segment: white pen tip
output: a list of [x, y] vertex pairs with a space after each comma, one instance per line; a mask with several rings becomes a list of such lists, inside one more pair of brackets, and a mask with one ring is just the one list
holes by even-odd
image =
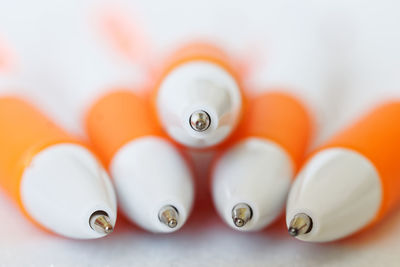
[[242, 203], [235, 205], [233, 209], [232, 210], [232, 219], [235, 226], [240, 228], [246, 225], [247, 222], [251, 220], [252, 216], [252, 210], [249, 205]]
[[211, 123], [211, 119], [209, 114], [206, 112], [202, 110], [198, 110], [194, 112], [193, 112], [190, 117], [189, 119], [190, 125], [192, 129], [198, 132], [202, 132], [208, 129]]
[[178, 212], [176, 208], [170, 205], [169, 205], [162, 208], [159, 213], [159, 218], [160, 222], [161, 222], [170, 228], [175, 228], [178, 224], [178, 216], [179, 218]]
[[91, 228], [95, 231], [101, 234], [105, 234], [107, 235], [113, 232], [114, 227], [111, 223], [110, 219], [107, 214], [103, 211], [95, 211], [90, 218], [89, 223]]

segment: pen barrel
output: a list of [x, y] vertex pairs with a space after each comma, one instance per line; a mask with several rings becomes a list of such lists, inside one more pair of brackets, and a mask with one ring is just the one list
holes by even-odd
[[89, 110], [86, 117], [86, 131], [93, 146], [103, 163], [108, 167], [110, 163], [117, 151], [127, 143], [135, 139], [147, 136], [163, 136], [162, 130], [158, 125], [148, 102], [146, 99], [126, 90], [117, 90], [105, 95], [98, 100], [94, 104]]
[[[232, 58], [224, 51], [218, 47], [214, 45], [204, 42], [192, 42], [194, 43], [189, 43], [179, 48], [166, 58], [165, 62], [162, 67], [159, 71], [160, 78], [163, 78], [167, 75], [177, 67], [183, 64], [193, 61], [205, 61], [213, 63], [223, 68], [238, 81], [240, 80], [239, 74], [239, 70], [234, 66], [238, 66], [237, 62]], [[155, 88], [157, 92], [157, 90], [158, 86]]]
[[357, 151], [371, 161], [379, 174], [383, 190], [381, 206], [374, 220], [378, 220], [399, 203], [400, 197], [400, 105], [400, 101], [383, 104], [364, 116], [357, 122], [334, 137], [324, 146], [320, 150], [335, 147], [341, 147], [351, 149]]
[[9, 97], [0, 97], [0, 145], [1, 149], [0, 156], [0, 184], [12, 198], [16, 200], [24, 211], [21, 201], [20, 192], [20, 184], [24, 170], [28, 166], [35, 155], [46, 147], [59, 143], [78, 143], [73, 138], [52, 122], [38, 110], [28, 103], [17, 98]]
[[254, 97], [248, 101], [248, 105], [243, 120], [238, 127], [237, 131], [229, 142], [230, 144], [249, 137], [257, 137], [271, 141], [282, 147], [289, 155], [294, 165], [294, 170], [297, 170], [300, 166], [311, 140], [313, 127], [312, 126], [312, 120], [305, 106], [296, 98], [286, 93], [276, 91], [262, 94]]

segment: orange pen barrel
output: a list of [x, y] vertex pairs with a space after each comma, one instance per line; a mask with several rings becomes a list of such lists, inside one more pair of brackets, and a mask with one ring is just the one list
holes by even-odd
[[377, 221], [387, 213], [399, 204], [400, 198], [400, 102], [392, 102], [380, 106], [361, 118], [360, 120], [339, 134], [333, 137], [321, 150], [326, 148], [337, 147], [349, 148], [358, 152], [370, 160], [378, 171], [381, 181], [383, 192], [381, 205], [378, 213], [374, 220]]
[[122, 146], [131, 141], [138, 138], [148, 136], [163, 136], [162, 130], [157, 123], [153, 112], [145, 98], [143, 98], [127, 90], [116, 90], [103, 96], [90, 108], [86, 118], [86, 130], [89, 138], [94, 148], [104, 163], [109, 166], [110, 162], [115, 154]]
[[[206, 42], [192, 42], [194, 43], [189, 43], [175, 50], [172, 54], [168, 56], [160, 69], [160, 77], [165, 77], [178, 66], [189, 62], [196, 61], [208, 61], [220, 66], [232, 75], [238, 81], [242, 80], [239, 73], [240, 71], [236, 66], [239, 64], [232, 58], [222, 49], [217, 46], [211, 44]], [[157, 93], [158, 86], [156, 86], [156, 90], [155, 93]]]
[[23, 173], [26, 167], [30, 164], [33, 157], [44, 148], [61, 142], [76, 143], [76, 140], [52, 122], [39, 111], [28, 103], [19, 99], [11, 97], [0, 97], [0, 144], [1, 148], [0, 159], [0, 181], [1, 185], [14, 200], [18, 202], [24, 211], [20, 197], [20, 184]]
[[214, 203], [219, 214], [228, 225], [237, 230], [244, 231], [255, 231], [264, 228], [276, 219], [282, 212], [293, 177], [300, 165], [310, 142], [312, 127], [311, 119], [306, 109], [299, 100], [287, 94], [279, 92], [272, 92], [259, 95], [249, 100], [249, 104], [243, 119], [234, 135], [222, 148], [222, 153], [216, 158], [211, 175], [211, 184]]
[[242, 79], [239, 68], [239, 64], [218, 47], [205, 43], [190, 43], [174, 52], [166, 60], [158, 72], [152, 98], [159, 123], [174, 140], [183, 145], [195, 148], [205, 148], [212, 147], [221, 143], [233, 132], [242, 116], [244, 103]]
[[257, 137], [266, 139], [276, 143], [282, 147], [290, 156], [293, 162], [295, 171], [299, 168], [304, 158], [311, 141], [313, 128], [311, 116], [301, 101], [286, 93], [275, 91], [277, 92], [270, 92], [259, 95], [249, 100], [249, 104], [244, 117], [234, 136], [229, 143], [236, 142], [244, 138], [253, 137]]
[[346, 237], [374, 224], [378, 221], [389, 211], [399, 204], [400, 194], [400, 166], [399, 162], [400, 154], [400, 102], [391, 102], [379, 106], [363, 116], [353, 124], [340, 132], [325, 144], [313, 152], [299, 173], [289, 193], [286, 216], [286, 221], [290, 235], [304, 241], [317, 242], [327, 242]]

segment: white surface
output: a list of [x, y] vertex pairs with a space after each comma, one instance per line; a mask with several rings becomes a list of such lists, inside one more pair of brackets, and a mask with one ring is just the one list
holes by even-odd
[[[297, 92], [307, 99], [312, 107], [321, 117], [317, 135], [317, 143], [322, 141], [377, 101], [394, 96], [400, 97], [398, 74], [400, 59], [400, 15], [400, 2], [396, 0], [346, 0], [330, 1], [296, 0], [240, 1], [225, 0], [213, 1], [191, 1], [177, 0], [161, 1], [149, 0], [145, 1], [131, 0], [125, 10], [132, 19], [148, 31], [154, 57], [191, 37], [203, 36], [214, 39], [237, 54], [249, 65], [251, 71], [257, 71], [259, 64], [267, 64], [276, 52], [273, 48], [281, 49], [280, 55], [296, 55], [296, 48], [308, 49], [308, 40], [318, 42], [309, 46], [318, 48], [320, 40], [327, 49], [328, 83], [321, 88], [301, 88]], [[261, 233], [239, 233], [224, 225], [211, 206], [207, 173], [208, 155], [196, 154], [198, 181], [197, 197], [194, 210], [185, 227], [178, 232], [170, 235], [153, 235], [137, 229], [119, 217], [115, 232], [109, 237], [92, 241], [72, 241], [42, 232], [27, 221], [4, 195], [0, 194], [0, 216], [2, 223], [0, 230], [0, 264], [6, 266], [96, 266], [260, 266], [397, 266], [400, 259], [400, 253], [394, 253], [400, 249], [400, 212], [395, 212], [369, 231], [339, 242], [319, 245], [302, 242], [289, 237], [283, 219]], [[64, 92], [78, 97], [77, 92], [87, 93], [86, 78], [105, 74], [96, 74], [96, 69], [102, 65], [80, 53], [80, 40], [86, 36], [81, 34], [79, 39], [71, 38], [79, 8], [81, 4], [86, 6], [92, 1], [22, 0], [0, 2], [0, 36], [13, 38], [18, 44], [16, 50], [24, 52], [23, 59], [31, 64], [22, 75], [30, 89], [29, 95], [64, 126], [75, 133], [82, 133], [81, 126], [75, 122], [80, 119], [77, 110], [67, 110], [62, 108]], [[281, 67], [282, 72], [289, 66], [293, 66], [294, 71], [304, 71], [308, 77], [308, 57], [298, 57]], [[80, 64], [60, 65], [65, 57]], [[261, 83], [258, 91], [273, 85]], [[280, 61], [277, 55], [274, 62]]]
[[96, 232], [90, 227], [89, 222], [91, 215], [97, 211], [104, 211], [109, 215], [110, 221], [114, 226], [117, 215], [117, 205], [115, 192], [108, 174], [93, 155], [84, 147], [74, 144], [63, 143], [51, 146], [42, 150], [33, 157], [32, 161], [23, 173], [20, 188], [22, 203], [28, 213], [38, 222], [47, 228], [61, 235], [73, 238], [89, 239], [102, 237], [105, 235]]
[[[242, 231], [257, 231], [267, 226], [279, 216], [284, 211], [284, 207], [291, 182], [293, 178], [294, 172], [291, 160], [285, 150], [278, 145], [269, 141], [258, 138], [249, 138], [241, 141], [223, 154], [214, 167], [215, 168], [212, 175], [212, 193], [215, 206], [219, 214], [230, 227]], [[253, 216], [247, 224], [240, 228], [235, 226], [232, 219], [232, 208], [239, 203], [245, 203], [250, 206], [253, 212]]]
[[[168, 74], [161, 83], [158, 89], [157, 102], [157, 110], [158, 116], [162, 125], [169, 135], [178, 142], [190, 147], [206, 147], [218, 144], [231, 134], [238, 122], [240, 113], [242, 107], [241, 94], [237, 83], [231, 75], [221, 67], [211, 62], [201, 61], [194, 61], [180, 65]], [[197, 132], [192, 129], [189, 123], [191, 114], [198, 110], [202, 110], [208, 113], [211, 119], [211, 123], [208, 129], [203, 132]]]
[[[143, 228], [149, 231], [163, 233], [169, 233], [179, 230], [185, 223], [191, 211], [194, 197], [194, 189], [192, 173], [187, 163], [172, 144], [168, 141], [158, 137], [150, 136], [136, 139], [126, 144], [120, 148], [113, 158], [110, 165], [110, 173], [114, 180], [115, 187], [118, 194], [119, 204], [126, 216]], [[178, 224], [175, 228], [170, 228], [159, 221], [158, 216], [160, 209], [168, 205], [173, 205], [177, 210], [179, 215]]]
[[307, 234], [296, 237], [304, 241], [319, 242], [326, 242], [342, 238], [356, 232], [369, 223], [376, 215], [379, 210], [382, 199], [382, 189], [379, 175], [374, 165], [364, 156], [352, 150], [340, 148], [330, 148], [317, 153], [300, 172], [295, 181], [289, 193], [286, 215], [287, 226], [294, 216], [299, 213], [304, 213], [310, 216], [313, 222], [312, 230]]

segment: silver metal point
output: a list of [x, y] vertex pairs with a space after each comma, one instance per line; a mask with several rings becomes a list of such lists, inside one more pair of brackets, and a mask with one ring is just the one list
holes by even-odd
[[248, 205], [244, 203], [240, 203], [236, 205], [235, 205], [233, 209], [232, 210], [232, 218], [234, 225], [240, 228], [244, 226], [252, 217], [252, 210], [249, 205]]
[[289, 235], [290, 235], [294, 237], [308, 233], [312, 230], [312, 224], [313, 226], [312, 220], [307, 214], [303, 213], [299, 213], [294, 216], [290, 223], [288, 230]]
[[208, 129], [211, 123], [211, 119], [209, 115], [206, 111], [202, 110], [198, 110], [194, 112], [193, 112], [190, 117], [189, 120], [191, 128], [196, 131], [201, 132], [202, 132]]
[[168, 205], [166, 206], [165, 206], [159, 211], [159, 215], [158, 215], [160, 222], [161, 222], [170, 228], [174, 228], [178, 225], [178, 221], [179, 215], [177, 210], [174, 206]]
[[107, 213], [103, 211], [95, 211], [91, 216], [89, 220], [90, 227], [95, 231], [101, 234], [109, 234], [113, 232], [113, 225], [112, 225]]

